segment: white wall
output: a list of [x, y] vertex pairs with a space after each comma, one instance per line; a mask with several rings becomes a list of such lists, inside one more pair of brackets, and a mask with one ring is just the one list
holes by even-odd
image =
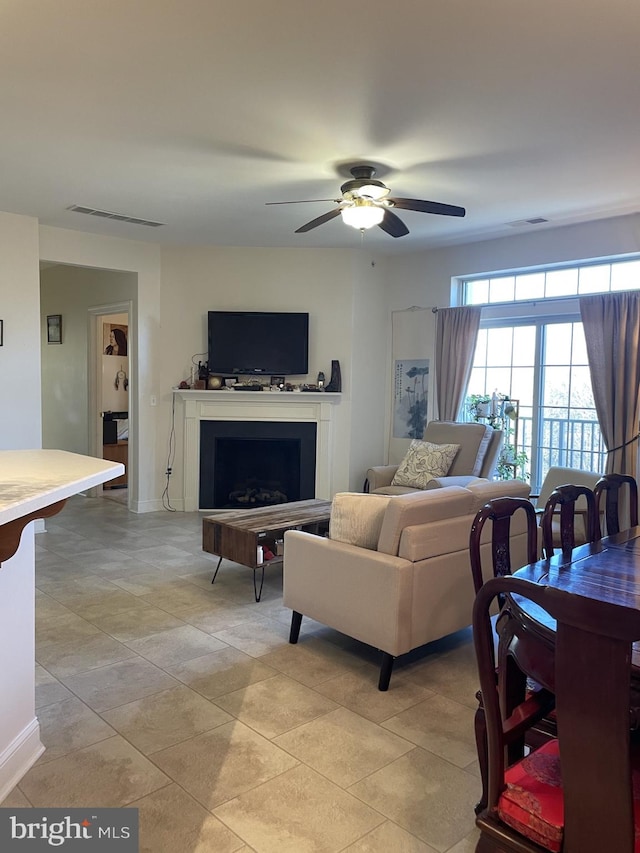
[[[0, 317], [3, 321], [3, 345], [0, 349], [0, 400], [2, 415], [0, 430], [0, 448], [5, 449], [22, 449], [39, 448], [41, 439], [40, 398], [40, 337], [38, 239], [38, 222], [32, 218], [0, 213]], [[33, 523], [24, 530], [20, 550], [0, 567], [0, 713], [0, 802], [42, 751], [34, 704], [34, 542]]]
[[[162, 289], [159, 367], [163, 382], [159, 399], [160, 433], [166, 437], [166, 448], [171, 428], [172, 386], [189, 377], [192, 361], [207, 360], [207, 311], [212, 310], [274, 310], [307, 311], [310, 315], [309, 375], [299, 380], [314, 382], [320, 369], [329, 378], [332, 359], [340, 361], [342, 376], [342, 400], [336, 408], [332, 480], [337, 491], [361, 487], [363, 471], [353, 472], [350, 460], [354, 449], [351, 433], [352, 401], [356, 386], [358, 400], [377, 400], [380, 381], [375, 370], [360, 370], [366, 360], [361, 358], [354, 373], [354, 341], [364, 346], [374, 365], [384, 363], [384, 347], [372, 356], [385, 333], [383, 312], [370, 314], [368, 329], [361, 329], [355, 315], [367, 302], [357, 281], [356, 269], [360, 261], [360, 250], [208, 248], [166, 248], [162, 249]], [[174, 506], [183, 491], [182, 436], [179, 418], [176, 422], [176, 453], [170, 490]], [[359, 452], [370, 458], [376, 454], [383, 435], [382, 425], [374, 420], [357, 438]], [[371, 304], [380, 299], [383, 287], [379, 280], [372, 285]], [[159, 459], [159, 471], [165, 471], [168, 460], [166, 456]]]
[[392, 309], [407, 307], [412, 304], [433, 305], [444, 307], [450, 306], [451, 282], [453, 277], [586, 260], [594, 258], [622, 256], [640, 251], [640, 213], [559, 228], [549, 228], [524, 234], [519, 232], [513, 236], [410, 254], [393, 259], [394, 287], [388, 291]]
[[[472, 243], [394, 257], [389, 263], [391, 277], [387, 293], [389, 311], [405, 309], [413, 305], [447, 307], [452, 304], [452, 280], [458, 277], [561, 263], [578, 262], [594, 258], [623, 256], [640, 252], [640, 214], [629, 215], [559, 228], [548, 228], [494, 240]], [[435, 323], [428, 333], [431, 364], [435, 365]], [[391, 382], [387, 386], [386, 406], [388, 412], [391, 405]], [[388, 445], [388, 430], [384, 446]]]
[[386, 304], [386, 291], [390, 277], [390, 262], [383, 258], [379, 259], [364, 250], [353, 261], [353, 309], [352, 342], [353, 358], [352, 365], [350, 449], [350, 489], [361, 492], [367, 468], [384, 462], [385, 411], [384, 406], [388, 381], [387, 361], [390, 350], [391, 323]]
[[[65, 265], [135, 273], [138, 284], [137, 300], [130, 321], [138, 352], [130, 354], [131, 472], [132, 510], [160, 509], [171, 424], [172, 386], [190, 375], [191, 357], [198, 353], [206, 360], [206, 312], [211, 309], [303, 310], [311, 313], [309, 381], [314, 381], [320, 369], [328, 376], [333, 358], [340, 360], [344, 395], [338, 409], [334, 462], [336, 487], [359, 489], [367, 466], [378, 459], [382, 448], [383, 418], [375, 413], [381, 411], [381, 372], [384, 368], [387, 324], [383, 302], [384, 266], [364, 267], [360, 250], [256, 249], [194, 247], [161, 249], [156, 245], [40, 226], [40, 253], [34, 245], [30, 260], [36, 273], [39, 259]], [[43, 307], [42, 314], [62, 312], [65, 340], [73, 322], [73, 300], [62, 308], [60, 302]], [[180, 459], [176, 460], [171, 490], [181, 495]], [[22, 336], [24, 360], [34, 351], [26, 336]], [[352, 393], [358, 396], [357, 418], [352, 420]], [[46, 360], [54, 357], [54, 344], [45, 349]], [[40, 393], [38, 381], [34, 386], [34, 401]], [[77, 431], [86, 433], [78, 415]], [[61, 435], [54, 442], [62, 447]], [[80, 369], [81, 358], [72, 371]]]
[[[135, 272], [138, 279], [138, 300], [132, 320], [138, 344], [137, 362], [132, 363], [131, 410], [140, 409], [132, 431], [132, 477], [140, 486], [134, 510], [160, 509], [171, 422], [171, 387], [190, 375], [192, 355], [206, 360], [206, 313], [209, 309], [238, 308], [308, 310], [311, 315], [310, 379], [321, 369], [327, 374], [333, 358], [340, 360], [343, 376], [343, 400], [339, 408], [340, 431], [335, 453], [341, 487], [359, 489], [367, 465], [386, 460], [380, 455], [387, 446], [391, 390], [389, 375], [391, 311], [416, 305], [445, 307], [451, 303], [451, 280], [453, 276], [637, 252], [640, 248], [640, 216], [635, 215], [555, 229], [547, 229], [500, 239], [381, 259], [370, 256], [366, 250], [258, 249], [194, 247], [172, 248], [40, 226], [40, 258], [61, 263]], [[39, 431], [37, 349], [41, 330], [27, 329], [29, 312], [22, 309], [29, 288], [13, 287], [13, 282], [31, 274], [31, 290], [37, 278], [38, 256], [34, 220], [3, 214], [0, 220], [0, 236], [6, 249], [0, 268], [8, 268], [7, 290], [11, 324], [6, 321], [3, 366], [8, 366], [2, 393], [7, 396], [19, 376], [29, 392], [21, 409], [29, 426], [26, 433], [19, 427], [10, 439], [14, 423], [3, 425], [3, 447]], [[6, 350], [15, 323], [20, 331], [21, 350]], [[174, 467], [176, 494], [181, 494], [180, 459]], [[155, 395], [159, 404], [155, 409], [150, 403]], [[433, 360], [433, 336], [429, 356]]]
[[2, 416], [0, 427], [0, 449], [41, 448], [40, 383], [40, 325], [39, 302], [38, 223], [33, 218], [0, 213], [0, 318], [3, 322], [3, 345], [0, 349], [0, 409]]
[[77, 232], [70, 230], [40, 226], [40, 256], [42, 260], [64, 264], [135, 273], [137, 277], [137, 302], [133, 307], [130, 323], [132, 344], [129, 356], [131, 373], [130, 382], [130, 398], [131, 428], [129, 453], [130, 467], [128, 482], [130, 492], [131, 508], [135, 511], [145, 511], [162, 507], [159, 499], [163, 486], [157, 462], [159, 454], [156, 410], [151, 403], [159, 388], [157, 350], [159, 346], [158, 333], [160, 322], [160, 249], [158, 245]]

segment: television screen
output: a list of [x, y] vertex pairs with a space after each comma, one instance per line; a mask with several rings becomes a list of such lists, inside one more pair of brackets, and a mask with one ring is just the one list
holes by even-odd
[[208, 316], [208, 338], [209, 372], [227, 374], [301, 375], [308, 373], [308, 313], [221, 311], [209, 311]]

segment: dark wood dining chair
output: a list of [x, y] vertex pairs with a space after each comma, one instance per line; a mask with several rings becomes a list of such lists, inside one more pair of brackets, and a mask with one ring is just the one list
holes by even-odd
[[[629, 705], [631, 674], [631, 644], [640, 638], [640, 611], [509, 576], [487, 580], [476, 597], [473, 614], [473, 635], [488, 732], [488, 803], [475, 820], [481, 833], [475, 853], [542, 853], [547, 850], [571, 853], [634, 852], [634, 788], [640, 781], [637, 745], [632, 745], [629, 724]], [[511, 694], [510, 682], [516, 673], [520, 681], [541, 649], [529, 647], [530, 630], [511, 603], [528, 599], [557, 622], [556, 642], [549, 652], [553, 669], [558, 721], [557, 737], [525, 755], [519, 747], [528, 730], [545, 713], [540, 694], [525, 694], [514, 707], [506, 707], [503, 696]], [[491, 618], [495, 600], [506, 597], [507, 606], [498, 622], [500, 642], [497, 656]]]
[[[546, 558], [552, 557], [557, 547], [564, 553], [570, 553], [577, 545], [596, 541], [599, 537], [595, 499], [593, 491], [586, 486], [567, 484], [558, 486], [550, 495], [543, 510], [541, 521], [543, 553]], [[581, 527], [579, 534], [576, 530], [577, 519]]]
[[621, 507], [626, 498], [626, 506], [628, 514], [628, 527], [638, 526], [638, 495], [637, 482], [632, 476], [613, 473], [605, 475], [598, 480], [594, 489], [594, 493], [596, 505], [596, 520], [598, 527], [598, 539], [602, 536], [601, 519], [604, 518], [606, 526], [606, 535], [620, 533], [622, 513], [627, 514]]
[[[535, 510], [529, 499], [517, 497], [502, 497], [491, 500], [478, 511], [473, 521], [470, 533], [469, 550], [472, 575], [476, 595], [484, 584], [483, 559], [491, 565], [492, 577], [501, 577], [511, 574], [512, 566], [511, 546], [512, 522], [516, 514], [524, 515], [526, 526], [526, 563], [535, 563], [538, 559], [538, 530]], [[476, 696], [478, 703], [474, 721], [475, 734], [482, 785], [482, 793], [476, 808], [477, 813], [487, 805], [487, 740], [482, 695], [480, 690]], [[488, 521], [491, 525], [491, 560], [486, 553], [489, 537], [483, 533]], [[520, 568], [519, 563], [515, 568]]]
[[492, 576], [496, 577], [511, 574], [511, 523], [516, 512], [523, 510], [526, 519], [527, 547], [527, 563], [532, 563], [538, 560], [537, 526], [535, 510], [530, 501], [525, 498], [513, 497], [500, 497], [487, 502], [477, 513], [471, 526], [469, 546], [471, 568], [475, 592], [479, 591], [484, 582], [482, 564], [481, 544], [483, 540], [483, 530], [487, 522], [491, 521], [491, 556]]

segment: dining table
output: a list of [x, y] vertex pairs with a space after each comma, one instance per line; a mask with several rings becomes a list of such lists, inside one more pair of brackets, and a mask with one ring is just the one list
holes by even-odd
[[[498, 638], [497, 683], [503, 715], [516, 720], [528, 690], [544, 687], [553, 694], [540, 728], [526, 729], [526, 746], [535, 751], [550, 737], [558, 737], [562, 759], [563, 821], [563, 849], [569, 853], [600, 853], [605, 850], [628, 853], [634, 849], [634, 796], [638, 796], [640, 773], [640, 525], [523, 567], [512, 573], [522, 584], [505, 592], [496, 624]], [[509, 745], [510, 764], [525, 754], [525, 731]], [[488, 833], [493, 824], [490, 812], [480, 811], [481, 830]], [[492, 798], [485, 786], [481, 803], [485, 808]], [[544, 608], [545, 602], [558, 617], [558, 623]], [[482, 775], [484, 787], [490, 778], [489, 767]], [[548, 704], [549, 696], [540, 691], [540, 701]]]
[[[592, 601], [611, 604], [623, 611], [627, 610], [640, 611], [640, 525], [624, 531], [578, 547], [569, 552], [562, 553], [523, 567], [513, 572], [513, 576], [536, 584], [554, 587], [584, 598], [586, 607]], [[516, 617], [524, 636], [531, 637], [537, 650], [533, 652], [533, 679], [553, 692], [555, 679], [553, 653], [556, 626], [549, 614], [530, 600], [511, 595], [507, 608]], [[633, 644], [631, 652], [630, 728], [640, 729], [640, 641]], [[586, 697], [589, 685], [584, 685]]]

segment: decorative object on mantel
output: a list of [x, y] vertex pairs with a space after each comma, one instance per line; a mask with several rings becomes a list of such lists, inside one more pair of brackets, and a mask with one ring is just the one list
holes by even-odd
[[324, 374], [321, 370], [318, 374], [317, 379], [317, 384], [318, 390], [323, 390], [325, 385], [325, 376]]
[[231, 386], [233, 390], [240, 391], [262, 391], [263, 387], [260, 383], [253, 381], [248, 381], [246, 382], [238, 382]]
[[47, 315], [47, 344], [62, 344], [62, 318], [60, 314], [56, 315]]
[[224, 381], [223, 377], [219, 375], [209, 374], [207, 381], [207, 388], [210, 390], [218, 390], [224, 386]]
[[198, 361], [198, 377], [194, 383], [194, 390], [206, 390], [207, 386], [208, 370], [207, 364], [200, 361]]
[[325, 386], [325, 391], [334, 393], [341, 392], [341, 375], [339, 361], [337, 360], [332, 360], [331, 377], [329, 384]]

